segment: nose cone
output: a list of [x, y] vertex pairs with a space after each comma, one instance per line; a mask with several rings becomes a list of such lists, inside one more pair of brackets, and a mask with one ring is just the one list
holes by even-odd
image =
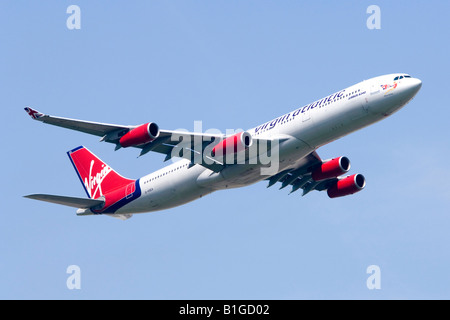
[[411, 97], [411, 98], [415, 96], [420, 89], [422, 85], [422, 81], [416, 78], [410, 78], [412, 79], [408, 79], [408, 81], [406, 84], [406, 90]]

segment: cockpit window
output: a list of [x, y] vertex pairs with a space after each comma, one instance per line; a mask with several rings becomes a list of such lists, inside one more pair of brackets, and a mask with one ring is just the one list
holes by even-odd
[[412, 76], [408, 75], [404, 74], [406, 75], [397, 76], [394, 78], [394, 82], [395, 81], [405, 78], [412, 78], [410, 77]]

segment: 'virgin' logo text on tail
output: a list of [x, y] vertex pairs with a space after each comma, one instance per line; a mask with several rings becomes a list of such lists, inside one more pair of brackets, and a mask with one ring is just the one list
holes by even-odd
[[[96, 160], [92, 160], [90, 166], [89, 177], [85, 177], [84, 180], [84, 184], [91, 198], [95, 199], [100, 196], [103, 196], [103, 191], [102, 193], [101, 185], [103, 181], [106, 177], [112, 170], [109, 166], [105, 165], [102, 165], [102, 169], [94, 176], [92, 175], [92, 171]], [[98, 191], [100, 194], [97, 196]]]

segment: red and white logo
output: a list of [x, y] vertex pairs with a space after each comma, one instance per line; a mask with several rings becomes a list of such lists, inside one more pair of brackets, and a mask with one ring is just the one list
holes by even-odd
[[93, 154], [88, 149], [81, 147], [68, 152], [68, 154], [76, 170], [77, 171], [89, 197], [95, 199], [102, 196], [124, 187], [136, 181], [122, 177], [109, 166]]
[[102, 186], [102, 182], [104, 181], [107, 176], [112, 170], [109, 166], [105, 165], [102, 165], [102, 167], [94, 176], [92, 173], [93, 169], [95, 165], [95, 160], [92, 160], [90, 165], [89, 176], [84, 178], [84, 183], [85, 187], [89, 194], [91, 198], [95, 198], [94, 199], [98, 197], [103, 196]]
[[43, 114], [31, 108], [27, 107], [26, 106], [25, 110], [28, 114], [31, 117], [35, 120], [43, 116]]

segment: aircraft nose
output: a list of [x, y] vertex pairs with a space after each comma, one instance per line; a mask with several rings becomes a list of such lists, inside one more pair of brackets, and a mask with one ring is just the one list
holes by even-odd
[[410, 78], [407, 84], [407, 90], [410, 95], [413, 96], [419, 91], [422, 85], [422, 83], [420, 79], [414, 78]]

